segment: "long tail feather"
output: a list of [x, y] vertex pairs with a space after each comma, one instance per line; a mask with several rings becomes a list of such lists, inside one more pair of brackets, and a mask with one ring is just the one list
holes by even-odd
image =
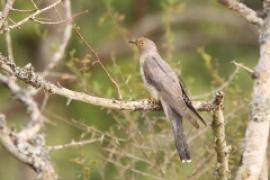
[[191, 162], [190, 154], [186, 140], [186, 136], [185, 136], [183, 127], [182, 122], [182, 117], [177, 114], [168, 104], [163, 101], [161, 101], [165, 113], [168, 119], [170, 119], [171, 124], [173, 131], [175, 142], [176, 148], [180, 157], [180, 158], [183, 163], [187, 163]]

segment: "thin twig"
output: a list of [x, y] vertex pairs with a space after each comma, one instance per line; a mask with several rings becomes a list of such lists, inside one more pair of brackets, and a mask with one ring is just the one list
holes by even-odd
[[38, 9], [38, 7], [34, 1], [35, 0], [30, 0], [33, 5], [35, 9]]
[[6, 21], [8, 17], [10, 11], [12, 7], [14, 2], [16, 1], [14, 0], [7, 0], [5, 5], [2, 11], [2, 13], [0, 19], [0, 30], [4, 25], [4, 24]]
[[194, 99], [202, 98], [210, 96], [215, 94], [220, 91], [224, 90], [226, 87], [230, 85], [230, 84], [234, 79], [239, 72], [240, 67], [238, 66], [236, 66], [235, 70], [234, 70], [226, 81], [220, 86], [212, 91], [211, 91], [207, 93], [196, 96], [193, 96]]
[[[225, 118], [226, 120], [225, 124], [226, 124], [232, 120], [233, 120], [234, 117], [237, 113], [237, 117], [238, 116], [242, 115], [237, 112], [241, 112], [242, 113], [246, 111], [246, 104], [244, 103], [240, 105], [232, 111], [230, 113], [226, 114]], [[188, 143], [190, 143], [199, 137], [203, 135], [202, 134], [206, 133], [209, 130], [208, 127], [204, 127], [202, 128], [198, 131], [196, 131], [198, 132], [187, 139]]]
[[120, 99], [122, 99], [122, 96], [119, 85], [118, 84], [116, 81], [108, 71], [101, 61], [99, 57], [96, 52], [92, 47], [86, 40], [82, 35], [77, 27], [76, 29], [75, 27], [75, 31], [78, 35], [82, 41], [89, 50], [95, 57], [96, 61], [101, 67], [102, 69], [106, 74], [110, 80], [115, 86], [117, 90], [119, 98]]
[[[57, 1], [42, 9], [40, 9], [36, 10], [36, 12], [28, 16], [15, 24], [10, 26], [9, 27], [4, 29], [4, 31], [9, 31], [15, 28], [18, 28], [19, 27], [30, 20], [35, 18], [38, 15], [55, 7], [63, 1], [64, 0], [57, 0]], [[3, 29], [1, 32], [0, 30], [0, 33], [3, 33]]]
[[105, 150], [113, 154], [117, 154], [121, 156], [122, 157], [127, 157], [135, 160], [144, 162], [148, 164], [149, 165], [153, 164], [149, 161], [140, 157], [134, 155], [130, 153], [121, 151], [116, 151], [115, 149], [107, 148]]
[[241, 68], [249, 73], [250, 73], [253, 78], [258, 78], [258, 74], [252, 69], [243, 64], [239, 63], [235, 61], [232, 61], [232, 63], [236, 66]]
[[[63, 58], [65, 51], [71, 36], [72, 30], [72, 25], [71, 21], [67, 21], [61, 29], [63, 29], [63, 30], [60, 36], [61, 37], [60, 40], [57, 51], [54, 52], [50, 57], [50, 61], [43, 73], [44, 78], [49, 72], [50, 70], [54, 68], [59, 61]], [[68, 19], [72, 19], [71, 16], [71, 5], [70, 0], [65, 0], [63, 4], [64, 12], [64, 17]]]
[[[206, 156], [202, 157], [202, 161], [201, 159], [200, 162], [196, 164], [196, 166], [193, 171], [192, 174], [187, 177], [186, 180], [199, 179], [200, 179], [201, 176], [210, 170], [211, 167], [212, 169], [211, 161], [215, 160], [214, 159], [214, 153], [211, 153]], [[207, 167], [206, 165], [207, 163]]]
[[72, 17], [61, 20], [55, 21], [46, 21], [36, 18], [33, 19], [34, 22], [45, 25], [56, 25], [65, 23], [74, 21], [75, 18], [84, 14], [88, 13], [88, 10], [84, 10], [86, 11], [78, 12], [78, 13], [73, 15]]
[[122, 165], [122, 164], [111, 159], [106, 158], [108, 159], [105, 160], [117, 166], [126, 170], [128, 170], [137, 174], [142, 175], [140, 176], [150, 177], [154, 179], [162, 180], [162, 178], [155, 175], [150, 174], [139, 170], [134, 168], [129, 168], [128, 166]]
[[100, 141], [100, 137], [99, 139], [92, 139], [86, 140], [76, 141], [78, 142], [74, 141], [70, 142], [72, 143], [60, 145], [49, 146], [46, 148], [50, 151], [54, 151], [61, 150], [67, 148], [82, 146], [93, 143], [98, 142]]
[[[8, 56], [8, 57], [11, 62], [14, 58], [13, 49], [11, 37], [10, 32], [5, 32], [5, 39], [7, 48]], [[5, 22], [4, 25], [4, 27], [8, 27], [8, 22]]]
[[9, 10], [23, 13], [33, 12], [37, 10], [35, 9], [21, 9], [13, 8], [13, 7]]
[[110, 132], [104, 132], [95, 128], [85, 124], [81, 122], [74, 119], [69, 120], [69, 119], [64, 118], [58, 115], [54, 114], [51, 112], [47, 114], [46, 115], [54, 119], [56, 119], [62, 121], [67, 124], [82, 131], [86, 133], [93, 134], [97, 134], [98, 137], [102, 137], [102, 139], [107, 140], [111, 142], [113, 141], [118, 143], [119, 142], [125, 142], [126, 140], [122, 138], [121, 138], [109, 133]]

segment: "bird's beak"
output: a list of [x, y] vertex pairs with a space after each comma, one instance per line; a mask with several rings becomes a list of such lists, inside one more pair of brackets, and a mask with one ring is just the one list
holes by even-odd
[[134, 40], [129, 40], [128, 43], [132, 44], [136, 44], [136, 41]]

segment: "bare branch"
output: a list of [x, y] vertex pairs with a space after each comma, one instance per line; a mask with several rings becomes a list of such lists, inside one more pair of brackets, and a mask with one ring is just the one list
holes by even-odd
[[[6, 28], [8, 27], [8, 21], [6, 21], [8, 17], [9, 12], [12, 8], [13, 4], [15, 1], [16, 0], [7, 0], [7, 1], [2, 14], [2, 17], [0, 17], [0, 29], [1, 29], [3, 25], [5, 29]], [[7, 49], [9, 59], [14, 59], [12, 45], [11, 39], [10, 32], [5, 32], [5, 38]]]
[[86, 40], [82, 35], [79, 30], [80, 29], [75, 28], [75, 30], [78, 35], [83, 42], [91, 53], [95, 56], [96, 62], [100, 65], [102, 69], [106, 74], [112, 83], [113, 83], [117, 90], [119, 98], [122, 99], [122, 96], [119, 85], [118, 84], [116, 81], [108, 71], [101, 61], [99, 57], [95, 51], [92, 47]]
[[152, 165], [152, 163], [148, 160], [141, 157], [139, 157], [131, 153], [126, 152], [119, 150], [108, 148], [104, 149], [112, 154], [116, 154], [122, 157], [128, 157], [128, 158], [136, 160], [141, 161], [148, 164], [148, 165]]
[[44, 144], [43, 138], [40, 138], [40, 136], [35, 137], [31, 142], [20, 139], [15, 131], [13, 131], [7, 127], [5, 117], [2, 113], [0, 116], [0, 141], [4, 148], [10, 153], [17, 159], [22, 162], [28, 165], [35, 170], [38, 174], [38, 179], [47, 180], [53, 180], [57, 179], [53, 166], [51, 165], [48, 157], [46, 152], [42, 148]]
[[28, 112], [30, 115], [30, 121], [29, 121], [27, 126], [23, 128], [23, 129], [18, 135], [22, 138], [26, 140], [31, 138], [39, 132], [43, 124], [43, 118], [40, 112], [37, 104], [33, 99], [33, 98], [29, 93], [29, 92], [20, 87], [15, 81], [14, 77], [8, 77], [1, 74], [0, 75], [0, 82], [4, 83], [10, 90], [12, 94], [22, 102], [27, 108]]
[[0, 121], [0, 140], [2, 144], [6, 149], [9, 152], [15, 157], [22, 162], [31, 166], [37, 173], [39, 179], [47, 179], [52, 180], [57, 179], [54, 169], [49, 160], [47, 151], [44, 146], [45, 142], [44, 133], [43, 135], [40, 131], [44, 123], [44, 119], [40, 112], [37, 104], [34, 100], [29, 91], [27, 91], [16, 83], [15, 77], [11, 76], [5, 76], [0, 73], [0, 82], [4, 83], [10, 90], [14, 97], [20, 100], [27, 108], [28, 112], [30, 115], [30, 119], [25, 127], [23, 127], [21, 131], [17, 132], [8, 128], [5, 121], [5, 118], [2, 114]]
[[[215, 152], [211, 153], [205, 157], [205, 155], [200, 162], [196, 164], [196, 166], [191, 175], [190, 175], [185, 179], [188, 180], [199, 179], [200, 177], [211, 169], [213, 165], [209, 164], [211, 163], [212, 160], [213, 162], [215, 155], [214, 157], [214, 153]], [[205, 164], [208, 164], [206, 167]]]
[[115, 160], [108, 158], [110, 159], [104, 159], [107, 161], [117, 166], [126, 170], [128, 170], [142, 176], [149, 177], [151, 177], [153, 179], [161, 180], [164, 179], [160, 177], [155, 175], [144, 172], [140, 170], [134, 168], [130, 168], [127, 166], [123, 165], [120, 163], [116, 161], [113, 161]]
[[268, 8], [268, 16], [265, 20], [264, 25], [261, 30], [260, 41], [260, 57], [257, 65], [255, 69], [259, 76], [254, 82], [253, 87], [253, 92], [250, 107], [250, 112], [249, 121], [247, 126], [243, 148], [242, 161], [237, 173], [236, 180], [240, 180], [244, 179], [251, 180], [255, 180], [259, 179], [262, 169], [263, 171], [264, 162], [267, 150], [267, 143], [269, 135], [270, 119], [270, 93], [269, 89], [270, 85], [270, 35], [270, 19], [269, 14], [270, 10]]
[[[42, 9], [35, 10], [37, 11], [32, 14], [28, 16], [20, 21], [13, 25], [11, 25], [7, 28], [4, 29], [4, 31], [9, 31], [15, 28], [18, 28], [19, 27], [30, 20], [35, 18], [38, 15], [55, 7], [63, 1], [64, 0], [58, 0], [48, 6]], [[0, 33], [3, 33], [3, 30], [1, 30]]]
[[243, 64], [239, 63], [235, 61], [231, 62], [236, 66], [240, 68], [241, 68], [249, 73], [250, 73], [253, 78], [258, 78], [258, 74], [252, 69]]
[[0, 19], [0, 29], [2, 28], [8, 17], [10, 11], [12, 7], [15, 0], [7, 0], [5, 5], [2, 11]]
[[193, 97], [194, 98], [201, 98], [210, 96], [215, 94], [219, 92], [220, 91], [224, 90], [225, 88], [229, 86], [239, 72], [240, 67], [238, 66], [237, 65], [234, 71], [233, 71], [226, 81], [217, 88], [211, 91], [212, 92], [208, 92], [204, 94], [203, 94]]
[[82, 11], [74, 15], [72, 15], [72, 17], [64, 19], [54, 21], [52, 20], [43, 20], [39, 18], [37, 18], [33, 19], [34, 22], [44, 25], [57, 25], [69, 22], [70, 24], [73, 20], [74, 21], [75, 18], [81, 15], [88, 13], [88, 10], [83, 10], [85, 11]]
[[12, 7], [10, 10], [13, 11], [24, 13], [29, 12], [33, 12], [37, 10], [37, 8], [33, 9], [17, 9]]
[[215, 104], [217, 108], [213, 112], [213, 116], [212, 127], [215, 140], [215, 148], [217, 155], [217, 170], [218, 174], [217, 179], [222, 180], [227, 180], [229, 177], [229, 166], [228, 162], [229, 154], [229, 148], [226, 143], [225, 136], [225, 124], [224, 117], [222, 109], [223, 99], [223, 94], [224, 93], [220, 92], [216, 94], [216, 98]]
[[235, 0], [219, 0], [220, 2], [221, 3], [226, 6], [230, 9], [234, 10], [235, 11], [249, 22], [256, 25], [262, 26], [264, 21], [263, 20], [262, 18], [258, 17], [256, 12], [252, 9], [248, 7], [244, 4]]
[[86, 140], [76, 141], [78, 142], [74, 141], [70, 142], [72, 143], [61, 145], [49, 146], [46, 148], [50, 151], [63, 150], [61, 149], [67, 148], [76, 147], [85, 145], [97, 142], [101, 141], [100, 140], [100, 138], [96, 139], [92, 139]]
[[46, 69], [44, 70], [43, 75], [46, 76], [51, 69], [63, 58], [64, 54], [66, 48], [68, 43], [71, 36], [72, 29], [71, 12], [71, 7], [70, 0], [65, 0], [63, 3], [64, 12], [64, 16], [66, 19], [70, 19], [70, 20], [66, 22], [63, 26], [61, 26], [62, 31], [61, 34], [58, 34], [61, 36], [58, 48], [56, 52], [54, 52], [50, 59], [50, 61]]
[[[16, 64], [9, 62], [6, 57], [0, 55], [0, 64], [2, 69], [10, 73], [26, 83], [36, 88], [39, 88], [48, 92], [62, 96], [67, 98], [71, 100], [76, 100], [90, 104], [107, 108], [119, 109], [136, 110], [161, 110], [159, 103], [154, 103], [146, 99], [138, 101], [130, 101], [110, 99], [100, 97], [92, 96], [82, 92], [76, 92], [60, 86], [57, 86], [47, 81], [33, 71], [31, 64], [26, 65], [24, 68], [17, 67]], [[209, 111], [209, 106], [211, 110], [211, 105], [207, 105], [204, 103], [199, 103], [194, 107], [200, 110]]]
[[[10, 32], [5, 32], [5, 36], [6, 46], [8, 54], [8, 58], [11, 60], [12, 60], [14, 59], [13, 50], [12, 42]], [[8, 22], [5, 22], [4, 25], [4, 27], [8, 27]]]
[[30, 0], [33, 5], [35, 9], [39, 9], [38, 8], [35, 2], [33, 1], [35, 0]]

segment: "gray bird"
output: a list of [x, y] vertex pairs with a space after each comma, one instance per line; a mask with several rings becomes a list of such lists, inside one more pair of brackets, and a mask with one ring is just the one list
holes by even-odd
[[182, 123], [182, 118], [189, 120], [190, 123], [197, 128], [199, 128], [198, 119], [204, 124], [207, 125], [203, 119], [198, 113], [193, 106], [183, 87], [176, 74], [170, 66], [170, 65], [165, 62], [159, 54], [156, 46], [154, 42], [144, 37], [140, 37], [134, 41], [128, 41], [136, 45], [140, 52], [140, 72], [146, 88], [155, 100], [160, 101], [166, 116], [170, 120], [173, 131], [175, 142], [176, 147], [179, 155], [182, 162], [191, 162], [190, 154], [186, 140]]

